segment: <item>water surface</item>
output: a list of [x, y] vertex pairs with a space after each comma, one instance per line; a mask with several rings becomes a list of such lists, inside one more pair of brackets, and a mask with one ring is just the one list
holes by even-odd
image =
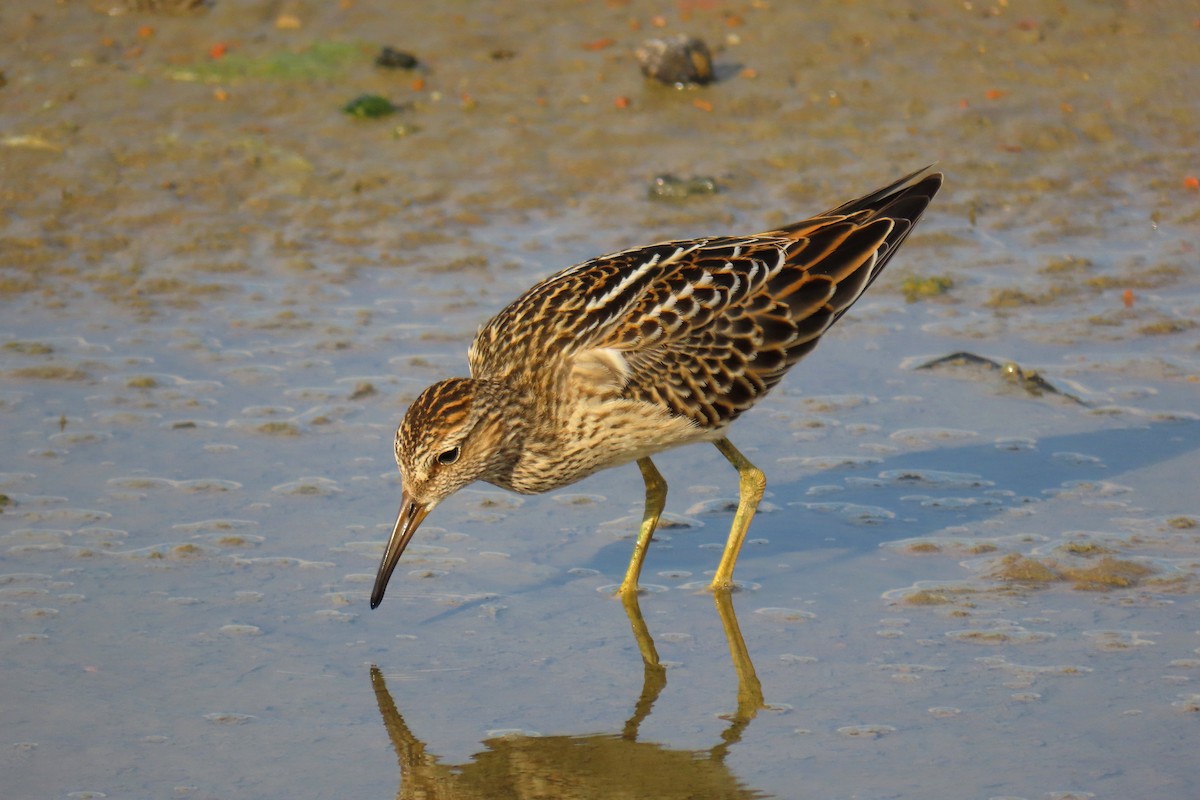
[[[0, 377], [0, 494], [1, 767], [7, 797], [487, 797], [1185, 797], [1200, 783], [1193, 745], [1200, 706], [1198, 312], [1195, 87], [1200, 77], [1194, 10], [1183, 4], [985, 4], [547, 3], [398, 9], [376, 0], [271, 6], [224, 0], [203, 14], [123, 13], [18, 0], [0, 8]], [[694, 587], [716, 566], [737, 478], [711, 447], [664, 454], [669, 516], [646, 561], [643, 632], [604, 590], [623, 575], [643, 495], [636, 468], [616, 469], [549, 496], [522, 498], [479, 485], [444, 503], [422, 528], [376, 612], [366, 596], [400, 496], [390, 442], [403, 408], [427, 383], [462, 371], [475, 327], [538, 278], [585, 257], [665, 238], [762, 230], [832, 206], [934, 160], [948, 185], [886, 275], [811, 357], [733, 431], [733, 440], [768, 473], [769, 495], [739, 562], [732, 614]], [[718, 83], [683, 93], [644, 82], [629, 54], [645, 37], [678, 31], [706, 37], [716, 52]], [[647, 199], [654, 176], [713, 176], [722, 191], [674, 205]], [[1061, 393], [1038, 392], [980, 364], [916, 367], [960, 350], [1035, 372]], [[384, 120], [351, 120], [338, 109], [365, 91], [411, 106]], [[390, 73], [371, 64], [383, 43], [415, 52], [425, 69]], [[906, 303], [905, 278], [951, 278], [946, 294]]]

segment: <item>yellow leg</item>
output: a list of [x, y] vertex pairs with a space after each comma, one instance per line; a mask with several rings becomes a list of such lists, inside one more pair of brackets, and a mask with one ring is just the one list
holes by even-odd
[[765, 475], [738, 451], [727, 438], [723, 438], [714, 442], [715, 446], [738, 471], [739, 477], [740, 501], [731, 528], [729, 536], [715, 575], [711, 584], [713, 590], [730, 588], [733, 584], [733, 570], [748, 529], [765, 489]]
[[644, 480], [646, 493], [643, 520], [626, 575], [618, 590], [618, 594], [625, 596], [636, 594], [641, 569], [651, 539], [665, 504], [667, 492], [667, 484], [648, 456], [637, 461]]

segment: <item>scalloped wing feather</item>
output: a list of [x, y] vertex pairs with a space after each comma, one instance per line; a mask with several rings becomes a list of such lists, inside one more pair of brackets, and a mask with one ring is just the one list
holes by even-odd
[[516, 381], [533, 386], [569, 382], [577, 393], [645, 401], [707, 428], [723, 428], [768, 392], [866, 290], [916, 223], [941, 184], [940, 173], [909, 184], [922, 170], [885, 188], [812, 219], [755, 236], [711, 238], [664, 243], [603, 256], [562, 271], [532, 288], [480, 329], [468, 356], [474, 377]]

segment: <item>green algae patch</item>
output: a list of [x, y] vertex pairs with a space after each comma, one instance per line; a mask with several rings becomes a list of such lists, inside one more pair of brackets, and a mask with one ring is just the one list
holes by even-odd
[[[1143, 579], [1155, 573], [1153, 568], [1144, 564], [1105, 555], [1097, 559], [1087, 559], [1085, 553], [1075, 553], [1084, 556], [1083, 563], [1067, 564], [1052, 560], [1042, 560], [1017, 554], [1011, 554], [1004, 557], [985, 577], [1004, 582], [1030, 584], [1047, 584], [1057, 582], [1070, 582], [1074, 589], [1082, 591], [1106, 591], [1137, 586]], [[1107, 549], [1097, 546], [1086, 554], [1099, 554]]]
[[1104, 557], [1086, 567], [1062, 569], [1064, 577], [1074, 582], [1073, 588], [1084, 591], [1105, 591], [1115, 588], [1127, 588], [1137, 585], [1140, 580], [1152, 574], [1154, 570], [1150, 567], [1136, 562], [1108, 557]]
[[291, 422], [273, 421], [261, 424], [254, 429], [260, 433], [279, 436], [299, 436], [300, 432], [299, 428]]
[[1069, 542], [1061, 546], [1061, 551], [1072, 555], [1086, 556], [1111, 554], [1117, 552], [1112, 548], [1094, 542], [1078, 541], [1073, 542]]
[[1035, 294], [1014, 288], [1008, 288], [994, 289], [983, 303], [984, 307], [994, 309], [1005, 309], [1034, 306], [1042, 306], [1052, 304], [1064, 298], [1077, 294], [1079, 290], [1075, 287], [1065, 284], [1061, 285], [1050, 285], [1044, 291]]
[[371, 382], [361, 382], [356, 385], [350, 396], [349, 400], [359, 400], [377, 394], [377, 390]]
[[1093, 262], [1088, 258], [1069, 255], [1051, 259], [1038, 271], [1042, 274], [1048, 275], [1065, 274], [1081, 274], [1092, 268]]
[[19, 379], [52, 380], [81, 381], [90, 379], [92, 375], [76, 366], [48, 364], [10, 369], [4, 373], [7, 377]]
[[365, 47], [359, 43], [326, 41], [314, 43], [301, 49], [263, 53], [229, 53], [218, 59], [200, 62], [170, 70], [166, 75], [174, 80], [216, 83], [250, 79], [285, 81], [318, 81], [339, 77], [352, 65], [366, 62]]
[[993, 570], [986, 576], [992, 579], [1009, 582], [1032, 583], [1047, 583], [1062, 580], [1062, 576], [1045, 564], [1035, 559], [1014, 553], [1005, 556]]
[[1184, 332], [1195, 328], [1197, 324], [1192, 320], [1181, 318], [1171, 318], [1161, 320], [1141, 326], [1136, 330], [1139, 334], [1152, 336], [1169, 335]]
[[910, 605], [921, 606], [941, 605], [948, 604], [953, 602], [953, 598], [944, 593], [932, 590], [920, 590], [910, 594], [905, 597], [905, 602]]
[[1150, 288], [1160, 288], [1177, 280], [1185, 274], [1181, 267], [1170, 264], [1158, 264], [1142, 269], [1132, 269], [1121, 273], [1091, 276], [1083, 281], [1083, 285], [1089, 288], [1099, 290]]
[[400, 108], [389, 100], [379, 95], [369, 94], [363, 94], [348, 102], [342, 109], [343, 113], [360, 119], [374, 119], [390, 115], [397, 112]]
[[53, 347], [45, 343], [34, 341], [15, 340], [7, 342], [3, 346], [6, 351], [18, 353], [24, 355], [47, 355], [54, 352]]
[[953, 279], [947, 276], [934, 276], [920, 277], [912, 276], [904, 279], [900, 287], [905, 299], [909, 303], [940, 296], [946, 294], [954, 285]]

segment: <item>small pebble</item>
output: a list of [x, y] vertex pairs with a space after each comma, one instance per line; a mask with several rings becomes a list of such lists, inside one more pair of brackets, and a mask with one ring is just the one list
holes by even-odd
[[390, 69], [399, 69], [412, 70], [421, 64], [418, 59], [410, 53], [398, 50], [385, 45], [375, 59], [375, 64], [380, 67]]

